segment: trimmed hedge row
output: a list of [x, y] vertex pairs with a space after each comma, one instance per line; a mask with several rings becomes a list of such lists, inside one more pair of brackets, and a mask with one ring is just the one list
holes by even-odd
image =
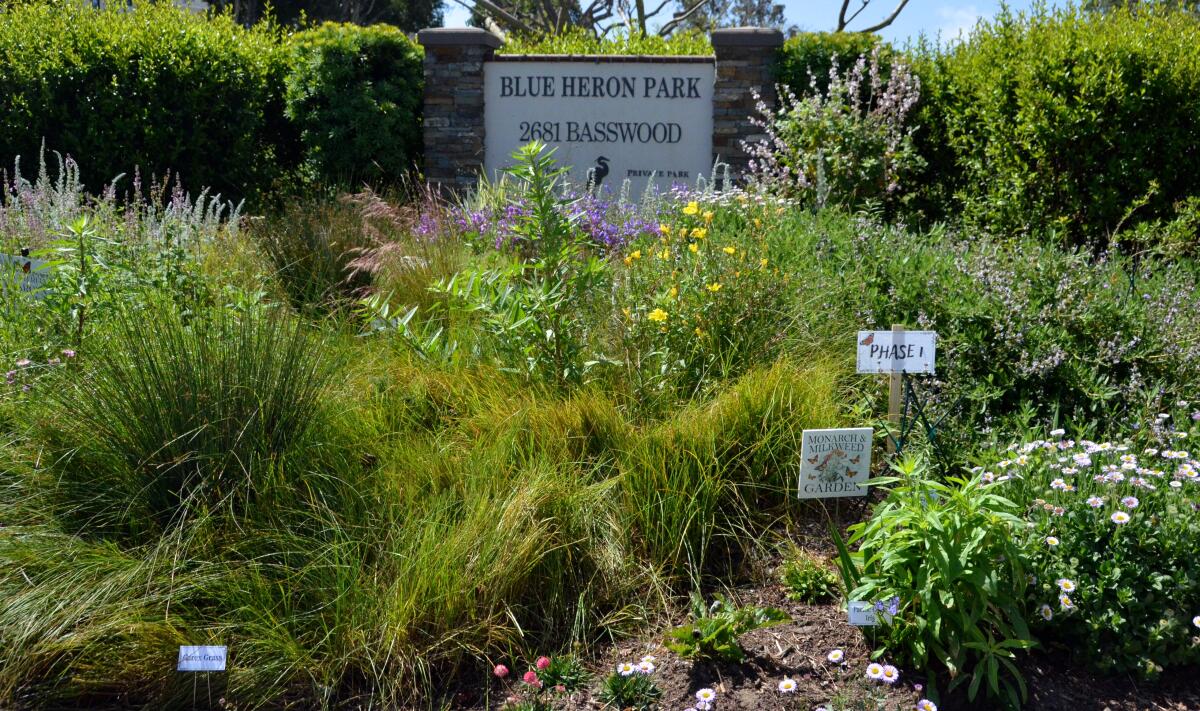
[[95, 10], [80, 2], [35, 2], [10, 5], [0, 11], [0, 166], [12, 166], [17, 155], [34, 164], [41, 146], [75, 156], [85, 167], [93, 189], [137, 168], [144, 174], [179, 173], [187, 186], [207, 186], [229, 197], [259, 198], [304, 167], [306, 176], [321, 180], [393, 179], [413, 164], [419, 143], [422, 84], [421, 49], [395, 28], [327, 24], [289, 36], [268, 23], [246, 30], [226, 15], [205, 16], [156, 2], [133, 9]]
[[[981, 23], [966, 41], [941, 47], [925, 43], [900, 55], [913, 64], [922, 83], [922, 99], [916, 114], [918, 151], [927, 163], [926, 171], [904, 188], [923, 219], [965, 217], [969, 222], [999, 233], [1055, 233], [1061, 241], [1104, 250], [1117, 230], [1177, 218], [1175, 225], [1193, 225], [1200, 184], [1200, 17], [1163, 8], [1099, 13], [1077, 9], [1040, 10], [1027, 14], [1002, 13], [992, 21]], [[805, 33], [789, 40], [782, 49], [775, 76], [798, 93], [809, 91], [810, 69], [823, 91], [834, 55], [844, 68], [879, 44], [876, 37], [853, 34]], [[898, 53], [884, 45], [885, 59]]]

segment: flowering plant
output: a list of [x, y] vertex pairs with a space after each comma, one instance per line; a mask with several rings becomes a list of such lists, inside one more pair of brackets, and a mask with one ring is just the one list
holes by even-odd
[[718, 594], [711, 606], [706, 606], [698, 594], [693, 593], [691, 602], [693, 622], [673, 629], [667, 635], [667, 647], [684, 658], [703, 659], [718, 659], [737, 662], [743, 659], [745, 654], [737, 638], [751, 630], [783, 624], [791, 619], [784, 612], [775, 608], [737, 607]]
[[1097, 442], [1071, 438], [1060, 428], [1048, 436], [987, 454], [977, 477], [1023, 506], [1032, 568], [1026, 590], [1028, 607], [1037, 611], [1039, 635], [1049, 641], [1060, 642], [1100, 670], [1155, 677], [1168, 667], [1200, 662], [1200, 629], [1192, 620], [1200, 611], [1200, 523], [1195, 515], [1200, 506], [1200, 409], [1181, 402], [1123, 440]]
[[852, 599], [881, 601], [889, 614], [882, 630], [883, 646], [873, 654], [876, 659], [889, 650], [921, 671], [942, 666], [951, 678], [950, 690], [969, 681], [968, 695], [973, 701], [981, 690], [1017, 706], [1026, 693], [1024, 682], [1013, 661], [1015, 651], [1033, 646], [1022, 609], [1026, 561], [1014, 535], [1024, 527], [1016, 504], [972, 479], [949, 477], [942, 482], [928, 476], [924, 463], [910, 458], [896, 465], [897, 478], [876, 478], [875, 485], [893, 485], [884, 501], [876, 507], [868, 521], [851, 526], [849, 544], [860, 544], [854, 557], [838, 536], [840, 566]]
[[619, 709], [633, 709], [637, 711], [648, 711], [655, 708], [663, 692], [655, 683], [651, 677], [655, 669], [653, 656], [642, 657], [639, 663], [625, 662], [618, 665], [615, 671], [606, 677], [597, 695], [599, 700], [611, 707]]

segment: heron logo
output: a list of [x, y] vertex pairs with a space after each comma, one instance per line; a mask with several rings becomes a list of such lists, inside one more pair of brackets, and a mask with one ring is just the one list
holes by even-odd
[[608, 158], [603, 156], [598, 156], [595, 166], [588, 170], [588, 181], [590, 188], [598, 190], [603, 181], [608, 175], [610, 171]]

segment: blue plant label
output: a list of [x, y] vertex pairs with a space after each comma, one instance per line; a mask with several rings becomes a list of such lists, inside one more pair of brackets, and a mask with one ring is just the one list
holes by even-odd
[[873, 428], [856, 428], [804, 430], [802, 436], [802, 448], [798, 497], [803, 498], [828, 498], [866, 495], [872, 454]]
[[856, 626], [876, 626], [880, 623], [874, 603], [867, 601], [848, 601], [848, 610], [849, 624]]
[[936, 345], [937, 335], [934, 331], [859, 331], [857, 339], [857, 373], [920, 373], [933, 374], [935, 367]]
[[179, 651], [177, 670], [187, 672], [201, 672], [226, 671], [227, 646], [180, 646]]
[[6, 291], [10, 284], [15, 284], [20, 292], [32, 294], [35, 298], [41, 298], [43, 294], [42, 289], [50, 277], [50, 269], [47, 262], [23, 256], [0, 254], [0, 291]]

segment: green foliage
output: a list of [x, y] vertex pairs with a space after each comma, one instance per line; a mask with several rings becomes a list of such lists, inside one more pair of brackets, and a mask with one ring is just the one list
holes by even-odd
[[6, 5], [0, 29], [0, 164], [11, 166], [17, 155], [32, 160], [44, 146], [87, 159], [95, 191], [121, 174], [163, 175], [172, 170], [184, 176], [190, 185], [207, 186], [226, 195], [253, 197], [268, 189], [293, 160], [289, 126], [284, 121], [282, 87], [287, 68], [287, 55], [270, 24], [246, 30], [225, 16], [209, 17], [163, 3], [138, 4], [135, 10], [116, 4], [104, 11], [85, 3], [33, 2]]
[[583, 28], [571, 27], [561, 33], [532, 36], [513, 35], [498, 52], [506, 54], [643, 55], [690, 55], [705, 56], [714, 54], [707, 34], [695, 31], [676, 32], [666, 38], [651, 34], [615, 34], [601, 39]]
[[507, 362], [516, 364], [520, 371], [557, 386], [582, 384], [597, 361], [588, 350], [590, 320], [584, 318], [595, 302], [608, 275], [600, 259], [584, 236], [574, 229], [565, 207], [568, 201], [561, 196], [556, 186], [566, 169], [556, 167], [552, 149], [534, 141], [513, 153], [517, 162], [508, 172], [518, 181], [528, 210], [517, 222], [512, 246], [518, 257], [495, 269], [462, 273], [438, 286], [439, 291], [453, 299], [452, 308], [464, 308], [479, 315], [483, 327], [494, 337], [496, 346], [508, 352]]
[[774, 69], [776, 83], [789, 87], [796, 94], [805, 94], [812, 90], [823, 94], [828, 93], [831, 69], [836, 65], [843, 71], [850, 66], [861, 56], [870, 56], [877, 46], [883, 48], [882, 58], [885, 68], [889, 67], [894, 54], [889, 45], [881, 42], [878, 35], [853, 32], [800, 32], [786, 40], [778, 55]]
[[[1029, 526], [1023, 539], [1032, 561], [1026, 597], [1044, 641], [1061, 644], [1073, 657], [1107, 674], [1128, 674], [1154, 680], [1167, 669], [1182, 669], [1200, 660], [1196, 639], [1200, 604], [1200, 522], [1196, 521], [1198, 467], [1195, 453], [1200, 447], [1200, 434], [1192, 414], [1199, 409], [1181, 401], [1121, 440], [1093, 442], [1055, 436], [982, 453], [978, 459], [995, 488], [1020, 504]], [[1124, 524], [1113, 516], [1128, 516]]]
[[299, 309], [327, 309], [354, 297], [370, 283], [369, 275], [352, 267], [352, 262], [371, 244], [365, 233], [363, 222], [354, 206], [343, 201], [324, 201], [291, 202], [280, 211], [250, 225], [249, 233], [269, 259], [292, 305]]
[[738, 662], [743, 660], [745, 653], [737, 639], [742, 635], [753, 630], [783, 624], [791, 619], [783, 612], [775, 608], [743, 607], [734, 606], [723, 596], [717, 594], [711, 606], [706, 606], [702, 597], [693, 591], [691, 599], [692, 622], [669, 631], [665, 642], [667, 647], [683, 658], [687, 659]]
[[1033, 645], [1023, 612], [1024, 584], [1028, 562], [1018, 538], [1024, 527], [1017, 504], [983, 486], [979, 480], [951, 476], [942, 481], [932, 480], [920, 462], [910, 459], [896, 466], [899, 479], [881, 478], [872, 483], [893, 484], [886, 499], [875, 507], [868, 521], [851, 526], [848, 543], [860, 546], [853, 559], [840, 557], [844, 576], [858, 585], [848, 593], [849, 599], [875, 601], [895, 599], [895, 611], [882, 627], [883, 648], [876, 651], [876, 658], [886, 650], [920, 670], [950, 673], [950, 689], [968, 682], [967, 695], [973, 701], [982, 688], [987, 696], [1019, 706], [1027, 694], [1024, 681], [1014, 662], [1015, 652]]
[[538, 672], [539, 679], [543, 682], [544, 687], [552, 690], [560, 686], [568, 693], [572, 693], [584, 688], [592, 678], [584, 665], [577, 657], [570, 655], [560, 655], [551, 657], [550, 667]]
[[291, 69], [286, 81], [286, 114], [298, 132], [305, 152], [304, 159], [311, 176], [330, 181], [348, 183], [364, 180], [397, 180], [412, 168], [422, 145], [421, 122], [423, 82], [423, 51], [397, 28], [387, 25], [362, 26], [327, 23], [294, 35], [291, 40]]
[[144, 536], [149, 521], [157, 531], [202, 512], [226, 505], [239, 512], [262, 502], [283, 462], [282, 456], [302, 441], [316, 414], [316, 401], [329, 382], [332, 365], [309, 333], [281, 312], [250, 314], [243, 318], [214, 314], [208, 319], [185, 318], [171, 306], [126, 312], [118, 320], [114, 344], [95, 355], [88, 379], [60, 385], [46, 394], [60, 427], [46, 433], [66, 448], [86, 442], [84, 450], [59, 462], [59, 493], [64, 511], [91, 530], [121, 530]]
[[979, 26], [967, 40], [940, 51], [926, 46], [919, 64], [926, 95], [919, 121], [925, 128], [920, 149], [929, 162], [933, 201], [954, 196], [941, 205], [943, 216], [959, 213], [995, 231], [1051, 230], [1065, 241], [1103, 248], [1122, 223], [1171, 217], [1174, 203], [1197, 193], [1194, 177], [1200, 169], [1200, 158], [1194, 150], [1200, 118], [1200, 28], [1193, 15], [1162, 9], [1090, 13], [1074, 8], [1052, 10], [1040, 8], [1019, 16], [1007, 11]]
[[914, 128], [909, 115], [920, 94], [920, 82], [905, 63], [893, 61], [885, 73], [882, 48], [878, 47], [871, 54], [858, 57], [847, 68], [836, 65], [828, 73], [827, 91], [810, 91], [799, 97], [785, 89], [776, 110], [767, 112], [762, 104], [758, 109], [766, 114], [755, 120], [763, 127], [765, 136], [747, 147], [753, 161], [752, 179], [769, 191], [799, 200], [802, 204], [817, 207], [835, 204], [853, 210], [872, 203], [895, 208], [904, 196], [904, 183], [924, 165], [913, 144]]
[[614, 672], [606, 677], [596, 697], [609, 708], [617, 710], [632, 709], [636, 711], [651, 711], [657, 707], [662, 691], [649, 676], [635, 671], [628, 674]]
[[782, 566], [781, 581], [788, 590], [788, 595], [790, 599], [810, 604], [817, 604], [835, 600], [841, 595], [841, 587], [838, 574], [819, 558], [797, 547], [789, 556]]

